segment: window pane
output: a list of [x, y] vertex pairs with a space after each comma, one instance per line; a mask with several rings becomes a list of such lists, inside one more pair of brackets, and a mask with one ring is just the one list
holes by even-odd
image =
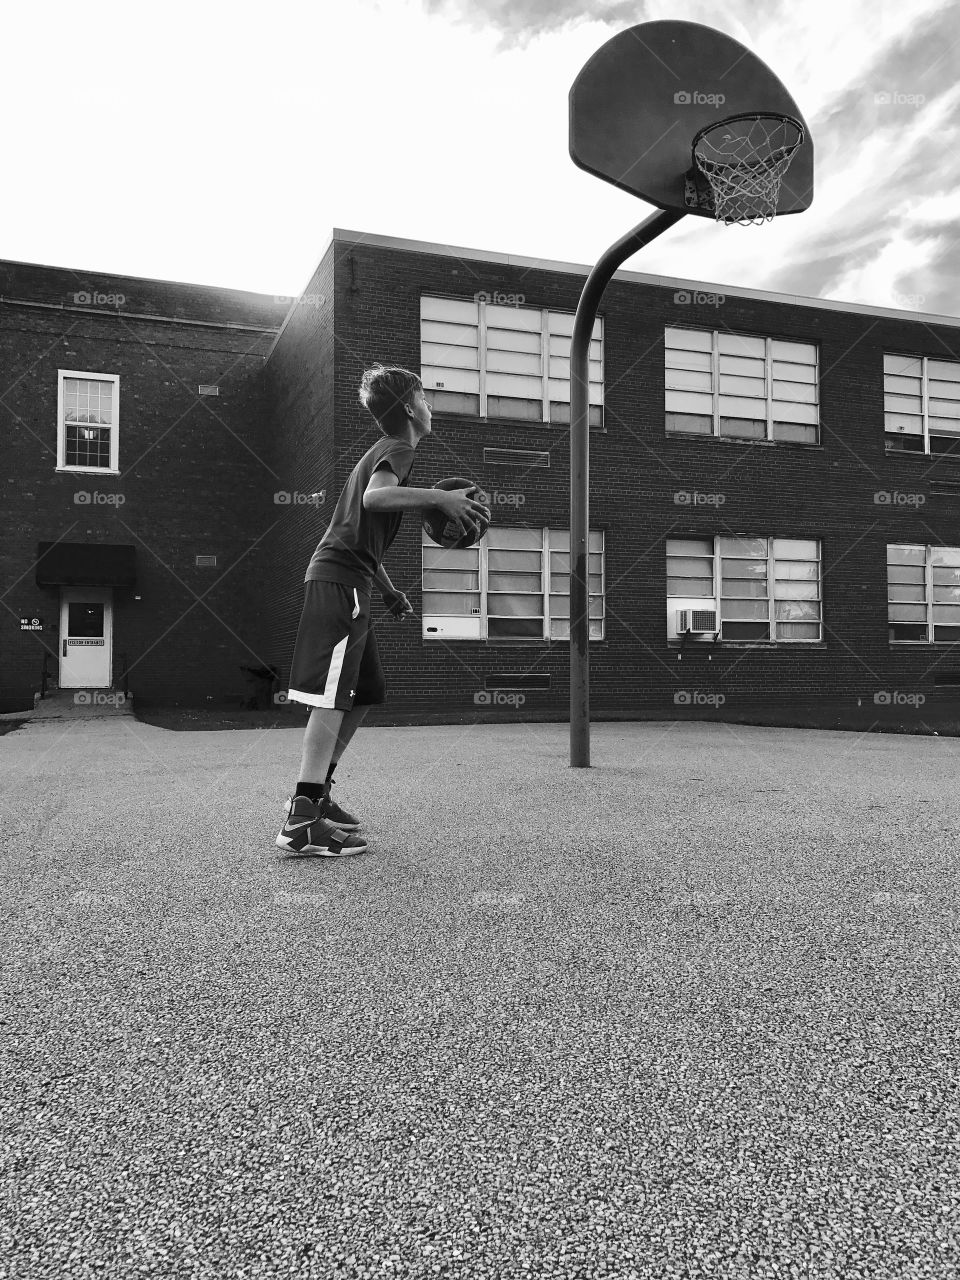
[[789, 442], [796, 442], [815, 445], [817, 441], [817, 426], [793, 423], [787, 423], [775, 421], [773, 425], [772, 433], [774, 441]]
[[539, 309], [497, 304], [487, 302], [485, 312], [487, 325], [503, 329], [510, 329], [532, 331], [539, 333], [542, 327], [542, 314]]
[[781, 581], [786, 580], [817, 581], [819, 576], [819, 567], [818, 563], [800, 562], [792, 562], [780, 559], [776, 560], [776, 580]]
[[451, 321], [477, 325], [479, 318], [479, 303], [475, 301], [435, 297], [424, 295], [421, 299], [421, 320]]
[[492, 327], [488, 323], [487, 334], [487, 342], [488, 356], [491, 351], [504, 352], [521, 352], [533, 354], [539, 357], [541, 352], [542, 338], [539, 330], [534, 332], [504, 329]]
[[665, 392], [665, 408], [668, 413], [689, 413], [701, 415], [710, 415], [712, 421], [713, 399], [711, 394], [673, 390], [668, 388]]
[[431, 366], [424, 364], [420, 370], [424, 389], [463, 392], [479, 395], [479, 372], [475, 370]]
[[[766, 410], [762, 403], [759, 406], [755, 398], [721, 394], [719, 400], [719, 409], [722, 417], [751, 419], [766, 418]], [[792, 419], [793, 414], [784, 414], [780, 416]]]
[[772, 379], [786, 381], [791, 383], [816, 384], [816, 367], [800, 364], [796, 364], [773, 360], [771, 364]]
[[778, 623], [776, 630], [778, 640], [820, 640], [820, 624], [798, 623]]
[[791, 403], [784, 401], [777, 401], [775, 408], [775, 414], [778, 420], [785, 422], [805, 423], [815, 425], [819, 420], [819, 413], [818, 406], [814, 404]]
[[765, 361], [761, 359], [754, 359], [737, 356], [720, 355], [718, 359], [718, 367], [720, 375], [738, 375], [765, 380]]
[[765, 357], [765, 342], [763, 338], [721, 332], [718, 336], [718, 348], [720, 353], [743, 356]]
[[480, 399], [478, 395], [440, 391], [428, 391], [425, 387], [425, 398], [433, 411], [442, 413], [463, 414], [479, 418], [480, 404]]
[[777, 600], [774, 605], [776, 620], [797, 621], [820, 620], [820, 609], [819, 602], [813, 601], [807, 601]]
[[884, 391], [888, 394], [917, 396], [921, 395], [922, 380], [918, 378], [895, 377], [891, 375], [884, 375]]
[[923, 564], [925, 548], [903, 543], [887, 543], [887, 564]]
[[455, 367], [469, 369], [479, 369], [479, 354], [476, 347], [451, 345], [424, 341], [421, 345], [421, 358], [424, 365], [439, 367]]
[[960, 382], [960, 361], [943, 361], [930, 359], [927, 363], [928, 378], [949, 381], [956, 383]]
[[898, 376], [913, 376], [920, 377], [922, 373], [922, 364], [921, 359], [916, 357], [890, 354], [884, 353], [884, 372]]
[[422, 584], [423, 590], [461, 590], [479, 591], [479, 572], [473, 572], [462, 570], [429, 570], [425, 569], [422, 576]]
[[911, 396], [884, 394], [884, 411], [890, 413], [897, 413], [918, 414], [922, 412], [922, 402], [920, 396]]
[[512, 418], [527, 421], [542, 421], [542, 404], [540, 400], [512, 398], [506, 396], [488, 395], [487, 400], [487, 418]]
[[932, 577], [934, 586], [956, 586], [960, 587], [960, 566], [955, 567], [934, 567], [932, 570]]
[[931, 563], [936, 566], [960, 566], [960, 548], [956, 547], [931, 547]]
[[666, 412], [665, 429], [669, 432], [677, 432], [690, 434], [713, 435], [713, 420], [712, 415], [691, 415]]
[[736, 579], [724, 577], [722, 581], [722, 591], [724, 596], [730, 598], [752, 598], [767, 599], [767, 585], [765, 580], [749, 579]]
[[533, 572], [540, 573], [541, 557], [540, 553], [529, 551], [510, 551], [489, 549], [488, 554], [488, 568], [490, 572], [500, 571]]
[[960, 625], [960, 605], [935, 605], [932, 607], [933, 619], [935, 624], [941, 623], [955, 626]]
[[816, 349], [814, 345], [783, 340], [773, 339], [771, 343], [771, 350], [773, 358], [780, 360], [784, 360], [812, 366], [816, 365]]
[[815, 582], [808, 583], [802, 582], [783, 582], [777, 581], [774, 593], [777, 600], [814, 600], [819, 599], [819, 584]]
[[927, 643], [927, 630], [926, 625], [920, 626], [903, 623], [889, 626], [889, 642], [906, 643]]
[[724, 619], [731, 619], [739, 621], [750, 619], [764, 619], [768, 617], [768, 605], [765, 600], [755, 601], [739, 599], [731, 599], [721, 596], [721, 614]]
[[765, 399], [766, 391], [765, 379], [749, 378], [720, 373], [719, 390], [721, 398], [721, 410], [725, 403], [725, 396], [744, 397], [750, 399]]
[[769, 639], [769, 628], [767, 624], [739, 622], [726, 622], [721, 625], [721, 641], [760, 641]]
[[488, 604], [488, 616], [494, 616], [541, 617], [543, 612], [543, 595], [525, 595], [488, 592], [487, 598]]
[[720, 433], [722, 437], [742, 439], [766, 439], [766, 425], [764, 421], [749, 420], [725, 417], [720, 417]]
[[712, 575], [712, 557], [685, 557], [670, 554], [668, 561], [669, 572], [677, 577], [700, 577]]
[[789, 402], [800, 402], [813, 404], [817, 402], [817, 389], [815, 385], [796, 383], [791, 383], [775, 380], [772, 387], [772, 396], [774, 403], [774, 412], [776, 412], [776, 405], [778, 401]]
[[935, 642], [942, 642], [955, 643], [960, 641], [960, 627], [940, 626], [934, 626], [934, 638]]
[[888, 606], [889, 621], [924, 621], [926, 616], [926, 605], [891, 603]]
[[[931, 416], [931, 425], [938, 417], [950, 420], [960, 418], [960, 401], [937, 399], [931, 397], [928, 402], [928, 411]], [[956, 427], [955, 421], [951, 426]]]
[[517, 639], [541, 639], [543, 635], [543, 620], [511, 617], [502, 618], [488, 617], [488, 636], [492, 638]]
[[474, 593], [466, 593], [423, 591], [423, 608], [424, 614], [447, 616], [471, 616], [479, 605], [479, 595]]
[[539, 378], [542, 371], [539, 353], [535, 354], [523, 352], [505, 351], [499, 351], [488, 347], [486, 368], [488, 372], [494, 372], [527, 375]]
[[767, 556], [767, 538], [719, 537], [717, 541], [717, 550], [721, 555], [750, 557]]
[[667, 595], [675, 597], [714, 597], [713, 577], [677, 577], [667, 576]]
[[713, 549], [712, 539], [687, 539], [671, 538], [666, 540], [666, 551], [668, 555], [690, 555], [695, 554], [702, 555], [707, 554], [712, 555]]
[[665, 371], [665, 387], [672, 389], [712, 392], [712, 376], [710, 372], [674, 369]]
[[540, 573], [527, 574], [496, 572], [490, 571], [488, 575], [488, 590], [495, 591], [526, 591], [540, 593], [542, 589]]
[[921, 416], [902, 414], [885, 414], [885, 430], [917, 434], [922, 434], [922, 420]]
[[488, 546], [500, 550], [509, 548], [526, 550], [539, 549], [542, 545], [543, 540], [541, 530], [520, 527], [494, 526], [487, 532]]
[[921, 566], [915, 566], [888, 564], [887, 574], [889, 583], [905, 583], [916, 584], [925, 582], [925, 569]]
[[794, 539], [774, 538], [773, 543], [773, 552], [776, 557], [782, 557], [788, 560], [797, 560], [801, 561], [816, 560], [818, 556], [818, 541], [811, 539]]
[[893, 602], [925, 602], [925, 585], [916, 586], [904, 584], [888, 584], [888, 599]]
[[691, 330], [668, 327], [665, 331], [665, 345], [669, 348], [677, 348], [691, 350], [712, 351], [712, 334], [708, 331]]
[[711, 372], [712, 368], [712, 355], [709, 351], [689, 351], [673, 350], [668, 348], [666, 352], [665, 368], [667, 371], [680, 369]]

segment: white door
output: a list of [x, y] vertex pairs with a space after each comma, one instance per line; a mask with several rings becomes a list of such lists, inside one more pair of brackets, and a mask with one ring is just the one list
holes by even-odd
[[112, 675], [112, 588], [107, 587], [61, 588], [60, 649], [60, 688], [110, 688]]

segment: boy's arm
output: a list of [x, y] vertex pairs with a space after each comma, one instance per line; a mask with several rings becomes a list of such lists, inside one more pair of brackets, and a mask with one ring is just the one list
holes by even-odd
[[382, 593], [394, 593], [396, 589], [393, 584], [382, 565], [378, 569], [374, 577], [374, 584], [379, 587]]

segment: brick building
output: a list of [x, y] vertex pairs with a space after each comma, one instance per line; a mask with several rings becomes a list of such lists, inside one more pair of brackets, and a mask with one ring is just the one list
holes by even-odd
[[[375, 360], [420, 371], [434, 408], [433, 434], [419, 445], [409, 484], [426, 487], [447, 474], [473, 477], [490, 495], [495, 521], [480, 547], [452, 553], [434, 548], [408, 513], [385, 567], [414, 605], [417, 622], [384, 619], [377, 630], [390, 693], [383, 717], [566, 719], [569, 707], [569, 340], [586, 267], [337, 230], [298, 300], [10, 262], [0, 263], [0, 417], [5, 453], [1, 711], [29, 710], [42, 687], [128, 688], [138, 705], [225, 705], [251, 696], [252, 670], [275, 671], [281, 702], [302, 602], [302, 577], [350, 469], [379, 433], [356, 400], [360, 373]], [[697, 706], [942, 697], [960, 677], [960, 320], [682, 281], [620, 270], [605, 292], [591, 350], [590, 646], [592, 718], [668, 718]]]

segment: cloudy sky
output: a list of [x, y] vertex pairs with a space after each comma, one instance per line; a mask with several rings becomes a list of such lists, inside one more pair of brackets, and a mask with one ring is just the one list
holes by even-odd
[[810, 210], [761, 228], [719, 227], [704, 219], [687, 219], [627, 263], [630, 270], [950, 315], [960, 314], [960, 7], [955, 0], [612, 0], [362, 0], [295, 3], [290, 0], [173, 0], [161, 7], [109, 0], [6, 6], [0, 24], [5, 60], [0, 86], [7, 160], [0, 230], [0, 258], [289, 294], [303, 289], [334, 227], [569, 262], [590, 263], [652, 208], [574, 167], [567, 149], [567, 94], [583, 63], [611, 36], [641, 21], [684, 18], [723, 30], [760, 55], [787, 84], [810, 124], [817, 146], [816, 195]]

